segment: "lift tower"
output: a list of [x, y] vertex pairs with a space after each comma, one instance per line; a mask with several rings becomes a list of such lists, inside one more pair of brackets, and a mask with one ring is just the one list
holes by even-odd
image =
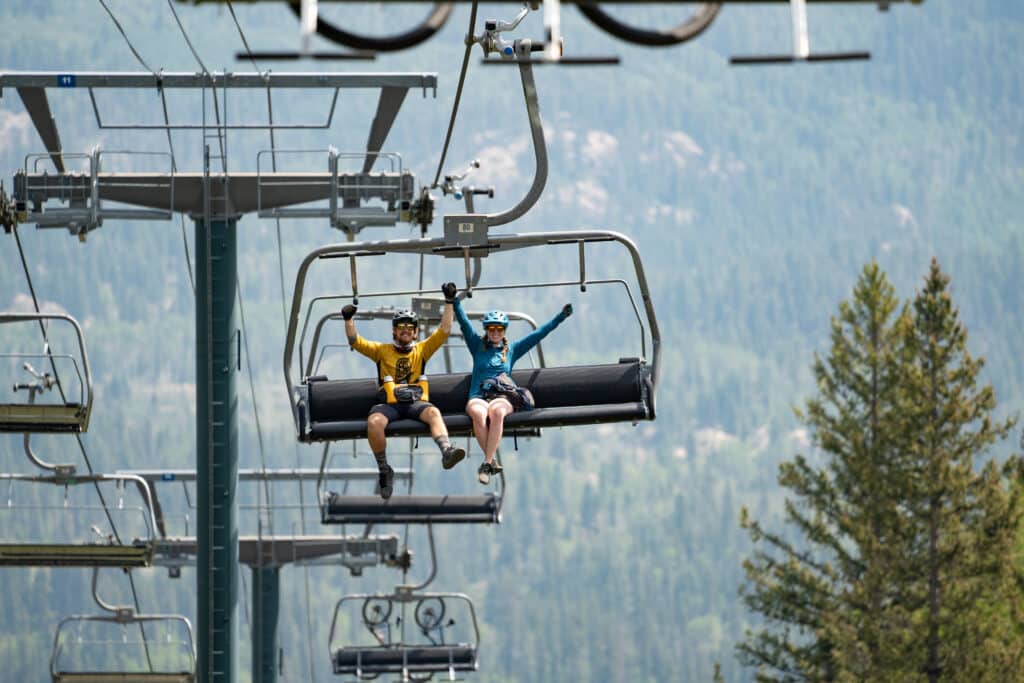
[[[237, 676], [238, 458], [238, 412], [236, 373], [240, 367], [240, 331], [236, 324], [237, 228], [241, 215], [327, 217], [333, 225], [352, 231], [365, 226], [429, 221], [430, 199], [416, 200], [413, 175], [406, 171], [373, 172], [374, 163], [409, 88], [436, 93], [435, 73], [296, 73], [0, 72], [0, 95], [9, 87], [19, 94], [45, 146], [46, 153], [30, 157], [14, 178], [13, 195], [18, 221], [43, 228], [64, 227], [82, 239], [106, 219], [171, 220], [174, 213], [187, 213], [195, 223], [196, 265], [196, 469], [198, 500], [197, 561], [197, 667], [199, 680], [208, 683], [235, 683]], [[226, 138], [231, 130], [330, 129], [341, 90], [376, 89], [380, 92], [376, 113], [370, 128], [362, 171], [339, 172], [337, 151], [325, 149], [325, 170], [316, 173], [231, 172]], [[120, 173], [103, 171], [104, 161], [115, 156], [97, 149], [88, 154], [70, 155], [63, 149], [47, 98], [50, 89], [87, 91], [99, 129], [116, 130], [194, 131], [202, 133], [204, 166], [201, 172], [179, 172], [170, 153], [168, 171], [159, 173]], [[333, 89], [329, 113], [321, 123], [228, 122], [229, 92], [241, 88], [267, 90], [269, 103], [274, 89]], [[105, 121], [94, 93], [99, 89], [156, 89], [163, 105], [163, 124]], [[166, 92], [177, 89], [201, 90], [203, 106], [202, 122], [174, 123], [167, 116]], [[279, 602], [277, 576], [261, 576], [257, 614], [276, 616]], [[276, 631], [276, 624], [253, 624], [253, 640], [260, 639], [259, 651], [275, 658], [277, 649], [266, 642]], [[269, 681], [276, 667], [254, 661], [254, 681]], [[86, 173], [68, 172], [65, 160], [76, 155], [89, 167]], [[41, 172], [49, 159], [57, 173]], [[383, 202], [383, 206], [362, 207], [369, 200]]]

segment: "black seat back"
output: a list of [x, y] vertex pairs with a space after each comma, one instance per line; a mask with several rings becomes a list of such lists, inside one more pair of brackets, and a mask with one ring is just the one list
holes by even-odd
[[[640, 361], [631, 360], [626, 362], [602, 365], [514, 370], [512, 376], [518, 384], [531, 390], [538, 408], [571, 407], [642, 402], [643, 394]], [[309, 380], [309, 412], [311, 423], [365, 419], [371, 407], [377, 403], [377, 382], [372, 379], [353, 379], [349, 380]], [[463, 413], [468, 398], [471, 376], [467, 373], [429, 375], [431, 402], [445, 415]]]

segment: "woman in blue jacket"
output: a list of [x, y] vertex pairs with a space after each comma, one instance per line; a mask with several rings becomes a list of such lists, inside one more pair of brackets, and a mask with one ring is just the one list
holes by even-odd
[[445, 289], [446, 299], [453, 301], [455, 314], [467, 346], [473, 358], [472, 378], [466, 412], [472, 419], [476, 438], [484, 452], [484, 462], [478, 470], [478, 478], [482, 484], [487, 484], [491, 475], [501, 473], [502, 467], [493, 460], [503, 433], [504, 418], [515, 411], [512, 403], [504, 397], [495, 397], [484, 390], [483, 384], [504, 374], [510, 380], [512, 367], [519, 359], [572, 314], [572, 304], [566, 304], [561, 311], [549, 321], [519, 340], [509, 341], [505, 333], [510, 321], [506, 313], [496, 310], [488, 312], [483, 319], [484, 337], [476, 333], [455, 294], [455, 286], [449, 282]]

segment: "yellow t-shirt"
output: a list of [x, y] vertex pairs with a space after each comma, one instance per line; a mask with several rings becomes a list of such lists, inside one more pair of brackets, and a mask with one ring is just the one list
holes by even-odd
[[390, 342], [385, 343], [369, 341], [358, 335], [351, 348], [377, 363], [378, 370], [378, 381], [382, 380], [384, 376], [389, 375], [393, 378], [396, 384], [416, 383], [422, 373], [427, 361], [444, 343], [449, 335], [439, 327], [425, 340], [414, 343], [409, 353], [402, 353]]

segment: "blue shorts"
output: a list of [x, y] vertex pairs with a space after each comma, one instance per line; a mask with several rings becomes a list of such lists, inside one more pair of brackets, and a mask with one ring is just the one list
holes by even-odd
[[414, 401], [412, 402], [402, 402], [390, 404], [386, 403], [377, 404], [372, 407], [369, 413], [371, 415], [377, 413], [381, 414], [388, 418], [389, 422], [401, 419], [419, 419], [422, 412], [428, 408], [433, 407], [433, 404], [425, 401]]

